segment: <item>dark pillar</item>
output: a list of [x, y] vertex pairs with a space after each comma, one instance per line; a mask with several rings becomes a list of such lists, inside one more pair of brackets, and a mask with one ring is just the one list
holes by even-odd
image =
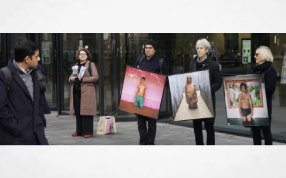
[[5, 67], [8, 63], [8, 61], [11, 57], [11, 34], [9, 33], [7, 33], [6, 38], [6, 54]]
[[121, 66], [120, 63], [120, 34], [118, 33], [117, 32], [115, 36], [115, 40], [116, 56], [116, 73], [117, 89], [118, 87], [117, 94], [118, 98], [117, 102], [119, 103], [121, 98], [120, 93], [120, 73], [121, 75], [120, 66]]
[[99, 94], [99, 105], [100, 103], [99, 110], [99, 114], [100, 116], [104, 116], [104, 67], [103, 50], [103, 33], [99, 33], [98, 37], [99, 43], [99, 50], [98, 55], [99, 63], [99, 89], [100, 87]]
[[58, 99], [58, 112], [59, 116], [61, 114], [63, 109], [64, 109], [64, 99], [63, 76], [63, 34], [56, 34], [56, 52], [57, 70], [57, 79], [58, 83], [57, 87]]
[[116, 78], [117, 72], [115, 68], [116, 68], [116, 53], [115, 42], [116, 44], [115, 39], [115, 33], [111, 33], [111, 90], [112, 106], [112, 112], [116, 111], [116, 99], [115, 94], [116, 94], [115, 92], [117, 88], [116, 87]]
[[125, 52], [126, 50], [125, 55], [125, 61], [126, 65], [131, 65], [129, 54], [129, 38], [128, 33], [125, 33]]

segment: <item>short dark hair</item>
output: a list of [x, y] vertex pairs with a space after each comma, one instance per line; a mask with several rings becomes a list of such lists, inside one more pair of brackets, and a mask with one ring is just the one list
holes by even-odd
[[80, 51], [83, 51], [87, 53], [87, 60], [92, 60], [92, 56], [90, 52], [90, 51], [85, 48], [81, 48], [81, 49], [77, 51], [76, 56], [76, 61], [79, 61], [79, 55]]
[[247, 90], [247, 85], [245, 83], [241, 83], [240, 85], [240, 89], [242, 92], [242, 86], [245, 86], [245, 90]]
[[143, 79], [145, 81], [146, 80], [145, 77], [142, 77], [141, 80]]
[[23, 40], [17, 44], [14, 49], [15, 59], [16, 62], [22, 62], [26, 56], [29, 56], [31, 59], [32, 57], [35, 53], [35, 51], [39, 50], [39, 45], [36, 43], [30, 40]]

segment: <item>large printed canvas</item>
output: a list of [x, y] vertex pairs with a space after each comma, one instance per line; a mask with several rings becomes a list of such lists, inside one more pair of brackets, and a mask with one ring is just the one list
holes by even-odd
[[209, 69], [204, 71], [194, 72], [182, 74], [173, 75], [168, 77], [170, 85], [171, 97], [173, 113], [174, 121], [178, 121], [196, 119], [206, 118], [210, 118], [214, 117], [214, 111], [212, 102], [211, 89], [209, 75]]
[[138, 114], [146, 116], [151, 118], [158, 119], [159, 111], [161, 103], [162, 97], [163, 92], [166, 79], [166, 76], [153, 73], [127, 66], [126, 71], [120, 102], [119, 109], [129, 112]]
[[240, 75], [238, 76], [233, 76], [223, 77], [223, 82], [225, 99], [227, 115], [227, 119], [228, 125], [234, 125], [255, 126], [260, 126], [269, 125], [268, 116], [268, 112], [266, 99], [265, 86], [263, 75]]

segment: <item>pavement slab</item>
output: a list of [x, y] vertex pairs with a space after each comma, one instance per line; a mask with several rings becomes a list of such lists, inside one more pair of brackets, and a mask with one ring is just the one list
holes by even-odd
[[[94, 117], [94, 136], [90, 138], [85, 138], [81, 136], [77, 137], [70, 136], [75, 132], [76, 122], [75, 116], [63, 115], [58, 116], [56, 111], [52, 111], [52, 113], [48, 115], [45, 115], [47, 120], [47, 127], [45, 131], [48, 141], [50, 145], [139, 145], [139, 135], [136, 121], [126, 122], [116, 122], [117, 133], [113, 134], [103, 135], [97, 135], [96, 131], [99, 119], [98, 115]], [[157, 122], [157, 130], [155, 142], [156, 145], [195, 145], [195, 139], [194, 132], [193, 128], [188, 127], [184, 126], [180, 126], [167, 123], [163, 123]], [[216, 132], [215, 135], [216, 141], [216, 145], [253, 145], [252, 138]], [[273, 145], [285, 145], [284, 143], [274, 142]], [[204, 141], [206, 144], [206, 133], [204, 129], [203, 133], [204, 137]]]

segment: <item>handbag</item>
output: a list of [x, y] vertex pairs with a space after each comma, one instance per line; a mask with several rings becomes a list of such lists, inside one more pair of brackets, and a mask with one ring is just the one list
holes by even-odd
[[99, 122], [98, 125], [96, 134], [105, 135], [105, 134], [116, 133], [116, 129], [115, 118], [114, 116], [100, 116]]

